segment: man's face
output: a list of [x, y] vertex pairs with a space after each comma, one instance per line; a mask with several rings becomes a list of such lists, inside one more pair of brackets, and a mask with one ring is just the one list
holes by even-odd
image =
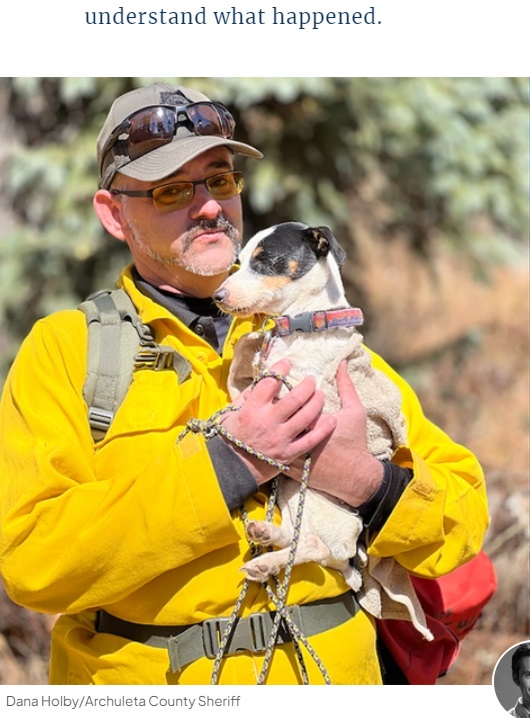
[[525, 707], [530, 708], [530, 656], [524, 656], [521, 661], [519, 669], [518, 684], [520, 688], [522, 700]]
[[[237, 257], [242, 231], [241, 199], [239, 195], [227, 200], [214, 200], [204, 185], [197, 185], [191, 204], [184, 208], [170, 212], [160, 212], [155, 206], [151, 198], [138, 198], [121, 195], [116, 198], [120, 212], [124, 236], [129, 246], [135, 263], [141, 276], [162, 286], [170, 287], [195, 296], [208, 296], [225, 276]], [[179, 169], [175, 174], [160, 181], [148, 183], [123, 176], [119, 178], [117, 185], [119, 189], [144, 190], [174, 181], [193, 181], [202, 180], [219, 173], [233, 169], [232, 155], [226, 147], [218, 147], [204, 153]]]

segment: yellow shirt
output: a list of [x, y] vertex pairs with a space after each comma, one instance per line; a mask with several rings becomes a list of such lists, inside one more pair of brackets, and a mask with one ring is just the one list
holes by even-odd
[[[134, 301], [143, 322], [152, 325], [158, 343], [175, 347], [192, 365], [192, 376], [179, 386], [174, 372], [138, 371], [105, 439], [94, 447], [82, 393], [86, 372], [87, 333], [84, 314], [76, 310], [57, 313], [37, 322], [20, 351], [7, 380], [0, 407], [0, 517], [0, 567], [5, 586], [13, 600], [36, 611], [62, 614], [53, 631], [50, 682], [62, 684], [203, 684], [209, 682], [213, 662], [203, 657], [177, 674], [169, 674], [167, 651], [94, 631], [95, 611], [101, 607], [124, 620], [147, 624], [188, 624], [230, 614], [244, 584], [240, 568], [249, 555], [240, 511], [228, 512], [202, 436], [189, 434], [180, 444], [177, 439], [189, 418], [206, 418], [228, 403], [226, 379], [236, 340], [255, 328], [250, 320], [233, 322], [221, 356], [162, 307], [140, 293], [126, 270], [119, 281]], [[489, 520], [482, 472], [474, 456], [425, 419], [413, 391], [375, 354], [373, 365], [388, 374], [401, 389], [410, 447], [399, 449], [393, 460], [414, 470], [414, 477], [392, 514], [371, 545], [370, 552], [377, 556], [392, 556], [413, 573], [433, 577], [446, 573], [472, 557], [479, 550]], [[375, 647], [375, 631], [372, 620], [361, 610], [351, 621], [310, 639], [334, 682], [341, 684], [381, 683]], [[301, 604], [340, 594], [347, 590], [341, 574], [311, 563], [294, 568], [288, 603]], [[219, 683], [254, 684], [263, 657], [246, 654], [226, 658]], [[291, 644], [276, 649], [268, 682], [290, 684], [301, 682]], [[273, 608], [260, 584], [251, 586], [243, 605], [243, 615]], [[267, 495], [261, 491], [245, 502], [250, 516], [263, 519]], [[317, 667], [307, 662], [312, 682], [323, 682]]]

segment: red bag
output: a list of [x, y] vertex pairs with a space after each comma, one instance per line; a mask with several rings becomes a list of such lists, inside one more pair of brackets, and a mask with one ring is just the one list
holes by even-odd
[[462, 640], [471, 630], [480, 616], [483, 608], [493, 595], [498, 584], [492, 562], [482, 550], [475, 558], [447, 575], [436, 579], [410, 577], [427, 618], [427, 624], [434, 637], [433, 641], [426, 641], [408, 620], [377, 620], [377, 632], [410, 685], [425, 685], [434, 684], [438, 678], [445, 673], [457, 658]]

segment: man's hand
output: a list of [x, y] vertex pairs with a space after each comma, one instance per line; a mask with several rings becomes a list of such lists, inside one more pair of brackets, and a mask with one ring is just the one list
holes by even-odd
[[[282, 384], [277, 378], [269, 377], [262, 379], [252, 390], [248, 389], [233, 403], [240, 408], [236, 411], [227, 413], [223, 419], [223, 426], [240, 441], [268, 457], [284, 464], [290, 465], [299, 457], [314, 449], [330, 435], [337, 423], [335, 416], [321, 414], [325, 395], [316, 389], [314, 379], [308, 377], [281, 398], [277, 398]], [[271, 479], [279, 473], [278, 469], [238, 448], [231, 444], [251, 471], [259, 485]], [[288, 374], [290, 367], [289, 362], [283, 360], [273, 365], [272, 370], [284, 376]]]
[[[370, 498], [380, 486], [383, 476], [383, 465], [367, 450], [366, 425], [366, 412], [358, 396], [354, 385], [347, 372], [347, 363], [343, 360], [337, 373], [337, 387], [342, 409], [335, 415], [337, 425], [333, 432], [311, 454], [312, 459], [309, 480], [310, 486], [328, 493], [341, 499], [351, 506], [359, 506]], [[303, 463], [302, 459], [293, 463], [287, 475], [296, 480], [300, 480]]]

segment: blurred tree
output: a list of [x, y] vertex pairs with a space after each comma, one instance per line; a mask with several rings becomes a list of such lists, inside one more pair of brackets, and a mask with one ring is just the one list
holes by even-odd
[[[387, 241], [399, 236], [428, 259], [433, 243], [446, 239], [481, 264], [509, 260], [515, 248], [525, 241], [528, 189], [528, 86], [522, 78], [435, 79], [349, 78], [166, 78], [193, 86], [228, 105], [237, 117], [237, 137], [262, 149], [267, 159], [244, 165], [248, 180], [244, 200], [247, 236], [266, 225], [288, 219], [330, 224], [353, 260], [357, 249], [357, 230], [369, 214], [378, 236]], [[0, 380], [22, 339], [37, 318], [56, 309], [73, 306], [94, 289], [112, 286], [121, 267], [129, 260], [123, 246], [105, 234], [92, 211], [91, 199], [97, 183], [95, 140], [111, 102], [117, 95], [156, 78], [5, 78], [0, 81], [0, 105], [7, 108], [0, 122], [9, 143], [4, 164], [3, 202], [10, 215], [0, 243]], [[362, 295], [361, 284], [352, 289]]]

